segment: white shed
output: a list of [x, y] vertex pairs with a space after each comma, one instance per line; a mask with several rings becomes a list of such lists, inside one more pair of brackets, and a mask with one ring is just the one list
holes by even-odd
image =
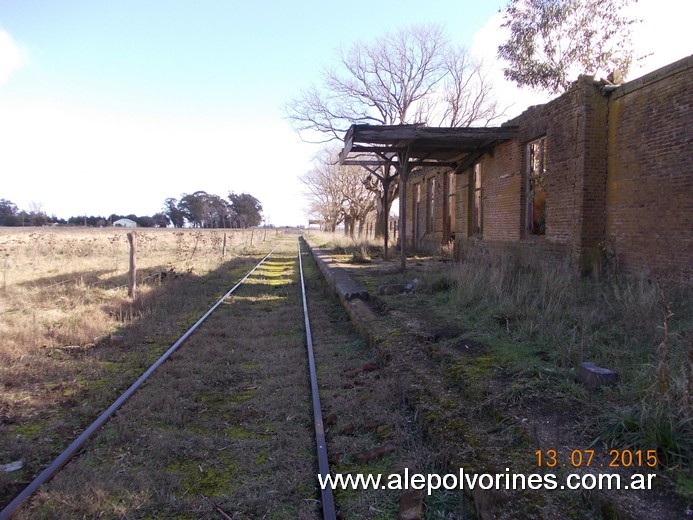
[[114, 221], [113, 224], [114, 227], [137, 227], [137, 223], [134, 221], [130, 219], [125, 218], [121, 218], [121, 219]]

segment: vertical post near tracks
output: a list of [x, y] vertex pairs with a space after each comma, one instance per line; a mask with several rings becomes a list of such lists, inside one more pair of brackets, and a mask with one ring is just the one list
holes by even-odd
[[[312, 400], [318, 460], [318, 467], [320, 475], [323, 479], [330, 474], [323, 420], [322, 416], [313, 346], [312, 337], [308, 312], [305, 285], [303, 273], [301, 246], [301, 238], [299, 238], [298, 247], [299, 268], [301, 285], [307, 348], [309, 366]], [[336, 520], [336, 515], [332, 490], [328, 484], [320, 490], [324, 520]]]
[[136, 233], [133, 231], [127, 233], [127, 238], [130, 246], [129, 265], [128, 292], [128, 296], [134, 299], [136, 291]]
[[223, 237], [222, 253], [221, 254], [222, 260], [225, 256], [226, 252], [227, 234], [228, 233], [224, 232]]

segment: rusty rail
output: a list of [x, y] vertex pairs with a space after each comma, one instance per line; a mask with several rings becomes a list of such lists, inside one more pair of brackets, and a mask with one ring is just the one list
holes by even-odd
[[[299, 237], [298, 250], [299, 268], [302, 294], [302, 298], [310, 376], [313, 411], [318, 459], [318, 467], [320, 474], [323, 478], [329, 474], [329, 466], [327, 454], [325, 435], [320, 402], [311, 330], [309, 318], [303, 270], [301, 246], [301, 240]], [[336, 520], [336, 515], [332, 490], [329, 486], [325, 486], [325, 488], [321, 488], [321, 497], [323, 516], [324, 520]]]

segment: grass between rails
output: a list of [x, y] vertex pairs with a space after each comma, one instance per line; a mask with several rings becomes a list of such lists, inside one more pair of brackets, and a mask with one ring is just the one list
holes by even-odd
[[[423, 282], [417, 293], [379, 297], [374, 308], [381, 316], [381, 351], [403, 372], [403, 392], [419, 416], [432, 447], [444, 463], [471, 471], [504, 473], [506, 466], [516, 472], [538, 472], [535, 450], [556, 449], [565, 462], [574, 450], [595, 449], [595, 468], [580, 467], [577, 472], [657, 472], [656, 490], [644, 493], [632, 491], [579, 493], [565, 491], [498, 494], [488, 497], [474, 497], [476, 502], [501, 517], [573, 518], [670, 518], [684, 515], [691, 502], [691, 450], [692, 443], [691, 382], [693, 307], [689, 283], [621, 277], [600, 281], [578, 278], [561, 269], [529, 269], [507, 262], [483, 267], [446, 262], [447, 258], [412, 258], [405, 276], [390, 262], [381, 261], [376, 247], [369, 246], [370, 262], [361, 260], [364, 245], [316, 234], [312, 242], [335, 248], [336, 258], [374, 294], [379, 284], [419, 279]], [[599, 469], [598, 464], [608, 464], [611, 447], [625, 449], [657, 449], [660, 464], [656, 469], [629, 467]], [[621, 377], [618, 385], [593, 392], [578, 382], [576, 366], [586, 360], [617, 370]]]
[[229, 513], [244, 518], [312, 518], [315, 508], [309, 404], [305, 381], [305, 355], [299, 305], [286, 305], [288, 297], [296, 301], [295, 260], [280, 255], [269, 260], [253, 277], [220, 307], [180, 350], [98, 435], [88, 452], [68, 466], [35, 501], [26, 516], [38, 517], [67, 509], [71, 516], [98, 514], [142, 518], [195, 518], [216, 516], [214, 503]]

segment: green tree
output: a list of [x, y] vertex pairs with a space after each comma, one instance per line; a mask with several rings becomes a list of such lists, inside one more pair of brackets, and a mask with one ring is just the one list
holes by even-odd
[[163, 228], [167, 227], [169, 223], [169, 219], [167, 215], [165, 213], [159, 212], [151, 216], [154, 221], [156, 227], [160, 227]]
[[206, 220], [207, 206], [206, 199], [208, 195], [205, 191], [198, 191], [191, 194], [184, 194], [177, 206], [184, 216], [187, 221], [195, 228], [204, 226]]
[[163, 214], [165, 214], [172, 225], [177, 228], [182, 228], [185, 224], [185, 217], [184, 213], [180, 207], [179, 209], [179, 203], [177, 199], [173, 198], [167, 198], [164, 203]]
[[192, 227], [209, 228], [230, 227], [234, 213], [231, 206], [228, 202], [217, 195], [211, 194], [204, 191], [198, 191], [191, 194], [184, 194], [177, 206], [178, 210], [181, 211], [186, 220], [194, 226]]
[[231, 203], [231, 207], [234, 213], [234, 223], [236, 227], [243, 228], [257, 226], [261, 224], [262, 220], [261, 211], [262, 213], [262, 205], [256, 198], [249, 194], [245, 193], [240, 194], [230, 193], [228, 197]]
[[504, 70], [505, 77], [521, 86], [527, 86], [555, 93], [566, 91], [579, 74], [595, 74], [618, 69], [625, 75], [629, 70], [633, 57], [631, 38], [631, 25], [637, 21], [622, 14], [624, 8], [635, 0], [510, 0], [505, 9], [503, 27], [509, 28], [510, 34], [508, 40], [498, 48], [498, 56], [508, 61], [508, 65]]
[[0, 199], [0, 225], [7, 226], [16, 226], [18, 221], [17, 216], [19, 212], [17, 207], [14, 203], [9, 200], [5, 199]]
[[135, 220], [138, 226], [147, 228], [152, 227], [156, 227], [156, 221], [150, 216], [141, 216], [143, 217], [139, 217]]

